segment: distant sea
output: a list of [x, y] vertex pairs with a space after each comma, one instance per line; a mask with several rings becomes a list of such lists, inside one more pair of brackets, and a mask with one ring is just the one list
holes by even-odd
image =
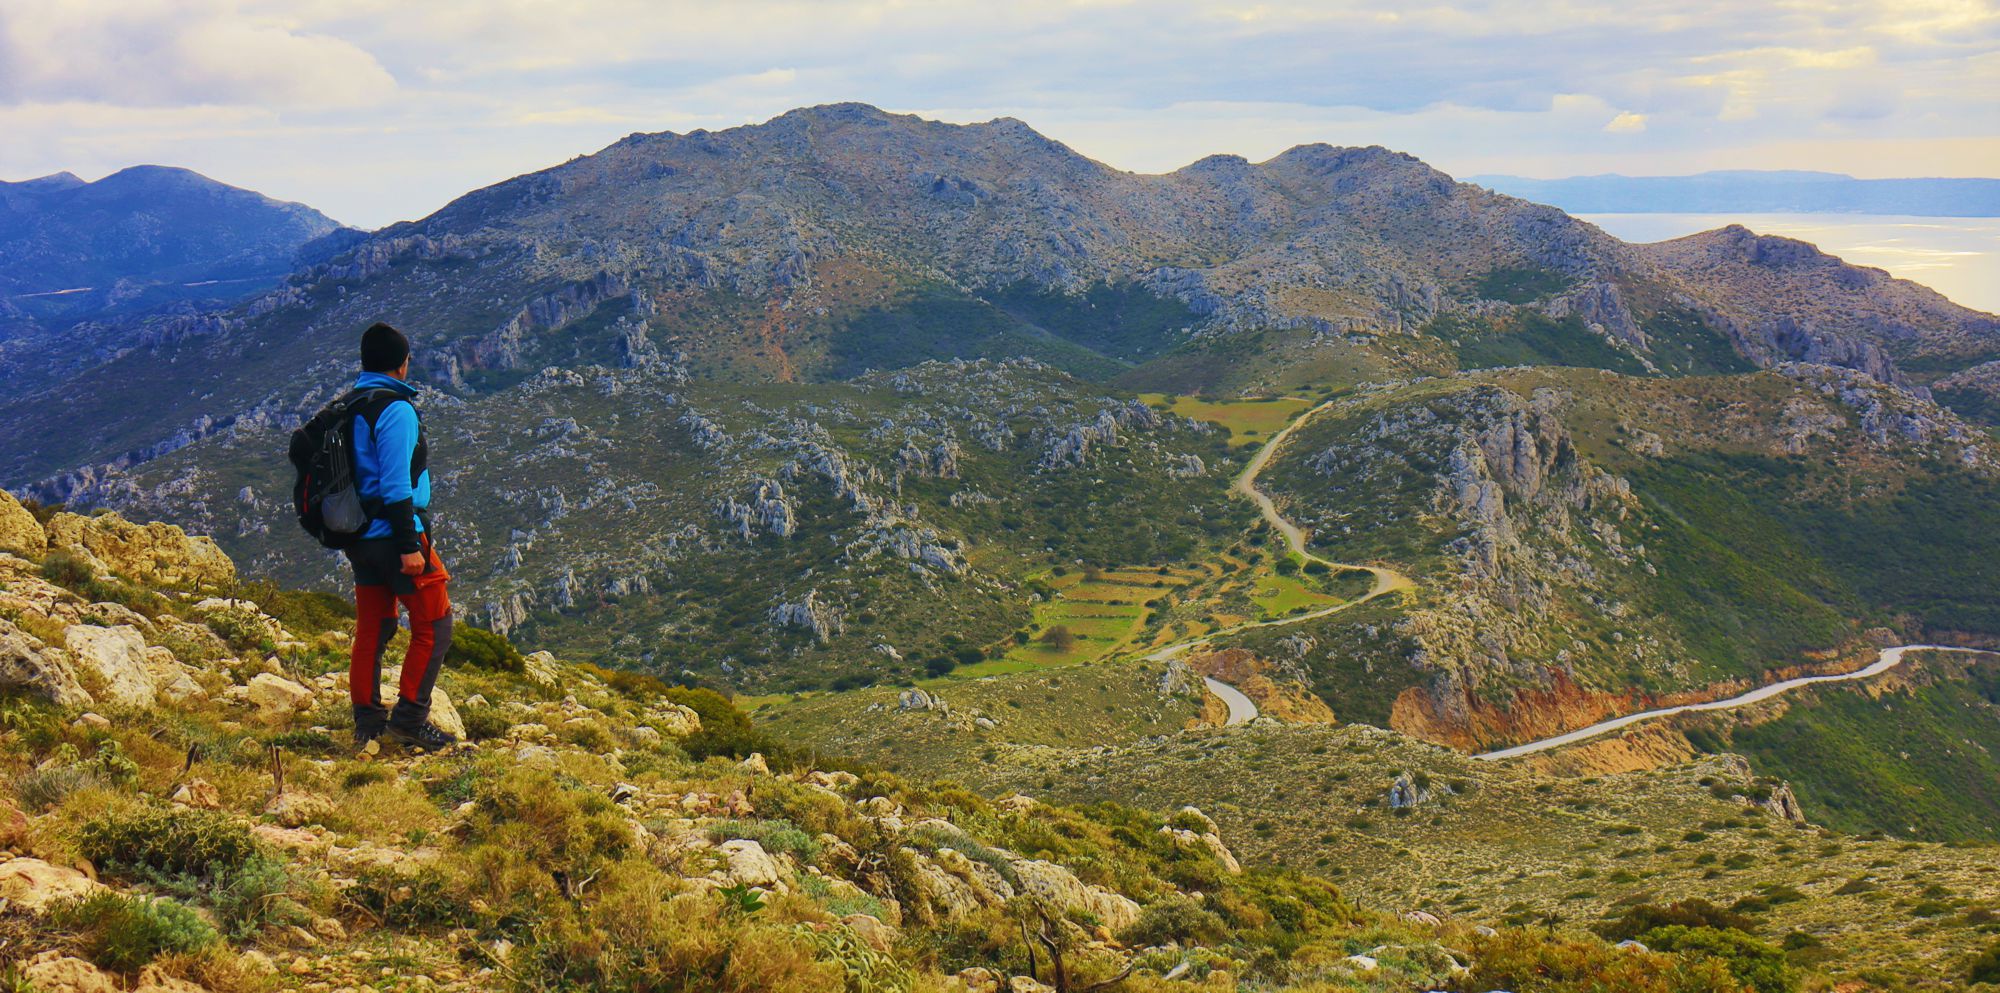
[[2000, 313], [2000, 218], [1970, 218], [1843, 214], [1775, 213], [1755, 214], [1618, 213], [1576, 215], [1629, 242], [1661, 241], [1737, 223], [1761, 234], [1779, 235], [1806, 241], [1849, 262], [1881, 268], [1898, 277], [1925, 284], [1962, 305], [1991, 313]]

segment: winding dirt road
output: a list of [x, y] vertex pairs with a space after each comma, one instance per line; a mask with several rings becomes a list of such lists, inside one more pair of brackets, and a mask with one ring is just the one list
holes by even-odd
[[1208, 690], [1226, 703], [1228, 710], [1226, 725], [1234, 725], [1246, 723], [1258, 716], [1258, 708], [1248, 696], [1233, 686], [1212, 677], [1204, 677], [1204, 683]]
[[1883, 649], [1876, 662], [1853, 672], [1800, 677], [1766, 685], [1727, 699], [1633, 713], [1542, 740], [1475, 755], [1479, 760], [1492, 761], [1523, 756], [1583, 741], [1647, 720], [1686, 712], [1723, 710], [1737, 708], [1772, 698], [1793, 689], [1810, 684], [1865, 679], [1886, 672], [1902, 663], [1908, 651], [1950, 651], [1983, 654], [1996, 654], [1981, 650], [1938, 645], [1905, 645]]
[[[1338, 562], [1306, 551], [1304, 532], [1279, 514], [1272, 499], [1254, 485], [1258, 475], [1293, 432], [1311, 418], [1337, 403], [1329, 400], [1303, 412], [1261, 446], [1234, 481], [1231, 492], [1248, 498], [1256, 504], [1264, 520], [1284, 536], [1288, 549], [1308, 561], [1318, 562], [1338, 571], [1368, 571], [1376, 580], [1370, 590], [1359, 598], [1299, 614], [1264, 621], [1248, 622], [1163, 646], [1143, 656], [1149, 661], [1164, 661], [1209, 644], [1219, 637], [1251, 629], [1292, 625], [1334, 614], [1393, 592], [1414, 588], [1414, 583], [1398, 571], [1378, 566]], [[1255, 703], [1231, 685], [1205, 676], [1205, 684], [1229, 705], [1228, 725], [1245, 724], [1259, 715]]]

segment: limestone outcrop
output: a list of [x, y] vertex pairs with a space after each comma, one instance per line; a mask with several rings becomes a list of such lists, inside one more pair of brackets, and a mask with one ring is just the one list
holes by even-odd
[[115, 512], [89, 516], [58, 512], [47, 524], [48, 547], [81, 553], [115, 574], [143, 583], [167, 585], [219, 585], [235, 580], [236, 567], [210, 537], [189, 535], [176, 525], [158, 522], [143, 524], [131, 523]]

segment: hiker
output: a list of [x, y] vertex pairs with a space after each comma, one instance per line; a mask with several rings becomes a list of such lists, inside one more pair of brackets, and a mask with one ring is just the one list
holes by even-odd
[[[361, 339], [362, 372], [354, 383], [351, 444], [353, 487], [367, 516], [366, 527], [342, 549], [353, 567], [357, 618], [351, 653], [350, 686], [358, 748], [385, 735], [394, 743], [434, 750], [453, 744], [455, 738], [428, 721], [433, 688], [451, 641], [452, 613], [447, 587], [449, 574], [435, 552], [427, 522], [431, 491], [425, 432], [412, 400], [416, 390], [407, 382], [411, 347], [403, 334], [384, 322], [368, 327]], [[384, 707], [379, 686], [382, 656], [397, 628], [398, 604], [408, 612], [410, 635], [393, 712]]]

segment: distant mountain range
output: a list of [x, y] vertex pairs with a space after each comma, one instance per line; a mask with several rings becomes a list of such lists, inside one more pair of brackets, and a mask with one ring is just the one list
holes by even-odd
[[221, 183], [187, 169], [141, 164], [88, 183], [67, 172], [0, 186], [0, 293], [14, 299], [90, 293], [107, 302], [123, 302], [162, 286], [189, 288], [227, 283], [272, 282], [297, 266], [299, 249], [343, 227], [317, 210]]
[[66, 370], [110, 357], [133, 341], [135, 324], [147, 316], [225, 306], [266, 291], [292, 270], [350, 246], [363, 235], [304, 205], [280, 201], [179, 168], [141, 164], [88, 183], [66, 172], [20, 182], [0, 182], [0, 374], [39, 384]]
[[1502, 175], [1473, 176], [1467, 180], [1497, 192], [1559, 207], [1571, 213], [1844, 213], [1976, 217], [2000, 216], [2000, 178], [1922, 178], [1864, 179], [1828, 172], [1731, 170], [1683, 176], [1629, 176], [1612, 174], [1546, 180]]

